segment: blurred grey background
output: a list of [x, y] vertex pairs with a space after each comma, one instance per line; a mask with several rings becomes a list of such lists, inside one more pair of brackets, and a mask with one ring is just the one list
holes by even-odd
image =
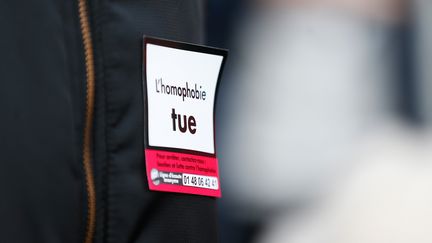
[[220, 166], [223, 198], [219, 202], [221, 242], [354, 243], [421, 243], [432, 242], [432, 97], [432, 0], [423, 0], [209, 0], [207, 6], [207, 45], [231, 49], [220, 88], [217, 106], [217, 149]]

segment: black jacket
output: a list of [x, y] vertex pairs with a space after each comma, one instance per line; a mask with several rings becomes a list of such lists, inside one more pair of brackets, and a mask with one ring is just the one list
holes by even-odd
[[147, 35], [195, 43], [203, 43], [203, 3], [199, 0], [44, 0], [32, 1], [0, 0], [0, 242], [10, 243], [19, 242], [106, 242], [115, 243], [138, 242], [217, 242], [215, 198], [171, 193], [150, 192], [148, 188], [143, 153], [143, 102], [141, 84], [142, 68], [142, 35]]

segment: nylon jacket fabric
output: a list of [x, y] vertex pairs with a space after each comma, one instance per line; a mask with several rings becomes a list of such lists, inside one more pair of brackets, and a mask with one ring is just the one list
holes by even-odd
[[[87, 223], [87, 196], [82, 158], [83, 131], [86, 99], [86, 77], [83, 44], [79, 21], [77, 1], [42, 0], [38, 1], [18, 1], [6, 0], [0, 2], [0, 25], [2, 32], [0, 39], [0, 228], [0, 242], [83, 242]], [[96, 193], [96, 230], [93, 242], [121, 243], [126, 242], [217, 242], [216, 211], [216, 202], [214, 198], [200, 196], [149, 191], [145, 174], [142, 84], [142, 36], [146, 35], [199, 44], [203, 43], [204, 2], [197, 0], [166, 1], [162, 0], [127, 0], [123, 1], [89, 0], [88, 5], [92, 39], [95, 55], [96, 85], [92, 151]]]

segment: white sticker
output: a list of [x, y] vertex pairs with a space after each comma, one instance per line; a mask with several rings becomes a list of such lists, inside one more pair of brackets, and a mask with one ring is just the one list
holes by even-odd
[[214, 104], [216, 87], [224, 56], [163, 46], [150, 43], [146, 43], [146, 82], [147, 100], [148, 146], [189, 150], [215, 154], [214, 137]]

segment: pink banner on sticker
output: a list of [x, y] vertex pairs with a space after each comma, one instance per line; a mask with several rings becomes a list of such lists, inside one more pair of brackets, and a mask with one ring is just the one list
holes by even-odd
[[218, 163], [217, 158], [183, 153], [165, 151], [163, 150], [145, 149], [146, 171], [150, 190], [181, 193], [192, 194], [216, 197], [221, 197], [220, 183], [219, 178]]

